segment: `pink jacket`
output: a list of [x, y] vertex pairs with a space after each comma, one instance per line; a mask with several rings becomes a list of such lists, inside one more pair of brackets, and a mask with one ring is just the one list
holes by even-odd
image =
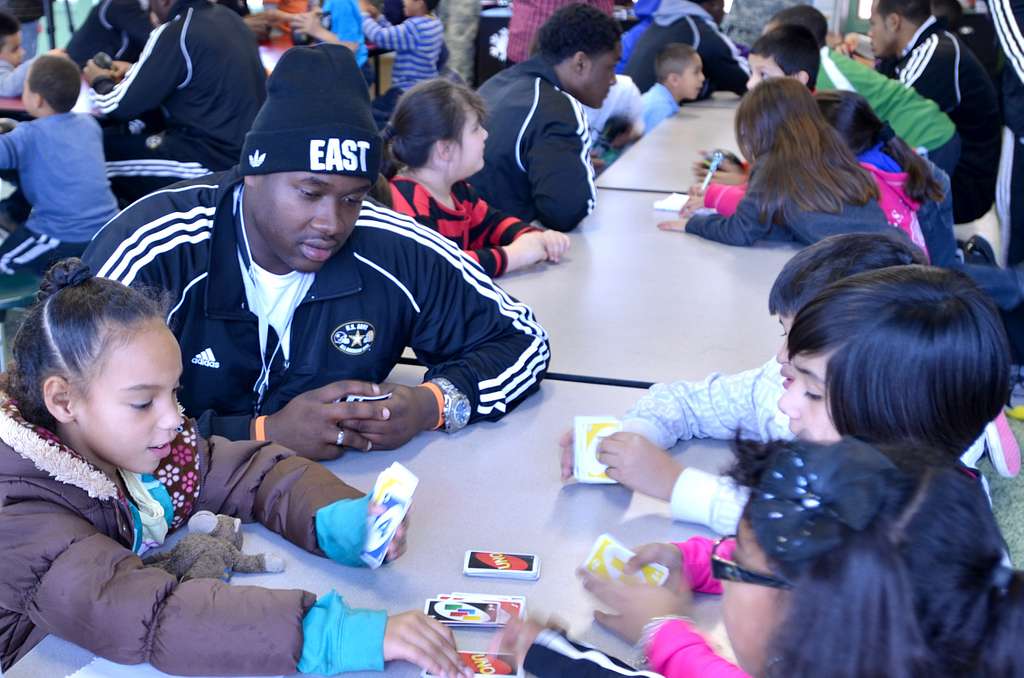
[[[646, 648], [647, 659], [652, 669], [668, 678], [750, 678], [743, 670], [715, 654], [704, 638], [690, 623], [680, 620], [672, 620], [663, 623]], [[695, 537], [683, 542], [675, 544], [682, 554], [684, 573], [692, 590], [700, 593], [721, 594], [723, 586], [711, 575], [711, 555], [713, 540], [701, 537]], [[723, 556], [730, 557], [735, 547], [735, 541], [724, 543], [720, 550]]]

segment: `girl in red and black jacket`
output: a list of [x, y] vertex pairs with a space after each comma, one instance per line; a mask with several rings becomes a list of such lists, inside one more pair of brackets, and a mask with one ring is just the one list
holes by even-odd
[[437, 231], [461, 247], [492, 277], [544, 261], [558, 262], [570, 245], [570, 239], [563, 233], [541, 229], [489, 206], [465, 179], [482, 169], [487, 132], [482, 125], [485, 107], [479, 95], [467, 87], [442, 79], [434, 79], [415, 86], [403, 95], [385, 132], [395, 164], [403, 166], [400, 174], [391, 176], [391, 197], [394, 210], [413, 217], [422, 224]]

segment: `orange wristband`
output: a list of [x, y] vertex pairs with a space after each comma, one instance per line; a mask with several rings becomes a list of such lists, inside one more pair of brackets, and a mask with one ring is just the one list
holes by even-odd
[[266, 441], [267, 439], [265, 428], [267, 417], [267, 415], [257, 417], [254, 421], [254, 428], [255, 440], [260, 441]]
[[444, 396], [439, 386], [431, 382], [424, 382], [419, 386], [429, 390], [434, 396], [437, 402], [438, 408], [438, 420], [434, 429], [440, 429], [444, 424]]

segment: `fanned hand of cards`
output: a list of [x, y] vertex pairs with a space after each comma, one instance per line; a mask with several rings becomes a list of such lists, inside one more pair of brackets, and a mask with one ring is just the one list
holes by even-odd
[[[474, 678], [482, 678], [492, 676], [517, 676], [522, 675], [518, 670], [514, 655], [503, 653], [464, 651], [459, 651], [460, 658], [465, 665], [474, 671]], [[440, 678], [426, 671], [422, 671], [421, 678]]]
[[613, 484], [617, 482], [607, 475], [607, 466], [599, 461], [597, 457], [597, 448], [603, 438], [618, 432], [622, 430], [622, 424], [618, 419], [611, 417], [577, 416], [574, 420], [574, 476], [579, 483], [596, 483]]
[[625, 564], [637, 554], [606, 533], [599, 536], [586, 560], [583, 564], [584, 568], [598, 576], [614, 581], [620, 580], [632, 583], [645, 583], [661, 587], [669, 577], [669, 570], [663, 565], [656, 563], [646, 564], [637, 574], [627, 574], [624, 570]]
[[441, 594], [426, 601], [424, 614], [452, 628], [468, 627], [487, 628], [503, 627], [512, 617], [521, 618], [525, 616], [526, 601], [524, 596], [508, 596], [454, 592], [450, 594]]
[[540, 561], [536, 555], [474, 550], [470, 550], [465, 553], [464, 572], [467, 576], [475, 576], [491, 578], [506, 578], [528, 580], [535, 580], [539, 579]]
[[381, 566], [386, 556], [389, 546], [408, 511], [413, 494], [418, 484], [418, 478], [410, 471], [398, 462], [394, 462], [377, 477], [371, 497], [371, 502], [383, 508], [381, 514], [368, 516], [366, 541], [360, 558], [370, 567], [375, 569]]

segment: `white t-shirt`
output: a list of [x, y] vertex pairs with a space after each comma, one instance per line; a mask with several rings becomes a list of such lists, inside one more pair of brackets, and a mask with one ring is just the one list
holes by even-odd
[[[289, 359], [291, 319], [296, 308], [305, 296], [315, 278], [315, 274], [295, 271], [280, 275], [267, 271], [252, 261], [251, 267], [252, 277], [243, 269], [243, 281], [245, 285], [247, 301], [251, 310], [272, 327], [280, 340], [282, 354], [285, 360]], [[266, 340], [261, 328], [261, 350], [266, 351]]]
[[587, 106], [583, 106], [588, 118], [592, 139], [596, 140], [606, 125], [609, 119], [616, 116], [623, 117], [631, 122], [636, 132], [643, 133], [643, 103], [641, 93], [631, 78], [625, 75], [616, 75], [616, 83], [610, 89], [608, 94], [601, 107], [596, 109]]

